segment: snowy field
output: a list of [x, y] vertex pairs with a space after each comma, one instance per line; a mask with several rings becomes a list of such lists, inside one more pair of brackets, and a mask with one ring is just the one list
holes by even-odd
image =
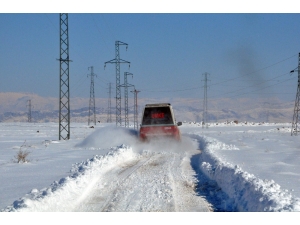
[[[100, 211], [107, 212], [213, 212], [300, 212], [300, 136], [290, 136], [290, 124], [254, 124], [250, 123], [210, 124], [207, 129], [196, 123], [185, 123], [180, 127], [183, 138], [180, 144], [172, 142], [139, 143], [136, 138], [137, 133], [133, 129], [115, 128], [115, 124], [99, 124], [94, 128], [90, 128], [85, 124], [71, 124], [71, 139], [67, 141], [58, 141], [58, 124], [52, 123], [31, 124], [27, 123], [0, 123], [0, 183], [0, 211], [5, 212], [59, 212], [63, 211], [76, 212]], [[29, 152], [27, 163], [16, 163], [16, 155], [20, 150]]]

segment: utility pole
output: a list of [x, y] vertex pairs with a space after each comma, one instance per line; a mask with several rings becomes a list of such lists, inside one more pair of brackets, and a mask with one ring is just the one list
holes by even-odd
[[119, 46], [121, 45], [125, 45], [127, 51], [128, 46], [129, 45], [125, 43], [120, 41], [115, 41], [115, 59], [105, 62], [104, 67], [105, 68], [107, 63], [116, 64], [116, 126], [122, 126], [121, 111], [121, 96], [120, 77], [120, 64], [123, 63], [128, 63], [130, 69], [130, 62], [120, 59]]
[[137, 98], [137, 94], [141, 91], [139, 91], [134, 88], [134, 91], [130, 91], [134, 93], [134, 129], [137, 130], [138, 130], [138, 107]]
[[28, 108], [28, 121], [30, 124], [31, 120], [31, 106], [32, 108], [31, 104], [31, 100], [28, 100], [28, 106], [27, 104]]
[[300, 93], [300, 54], [299, 52], [298, 59], [298, 67], [290, 72], [292, 73], [298, 70], [298, 75], [297, 92], [295, 101], [294, 112], [292, 126], [291, 132], [291, 136], [297, 136], [299, 131], [298, 125], [299, 121], [299, 113], [300, 107], [299, 109]]
[[112, 87], [111, 89], [111, 83], [109, 83], [109, 90], [108, 94], [109, 92], [108, 104], [108, 108], [107, 113], [108, 111], [107, 118], [107, 123], [111, 123], [112, 122], [111, 115], [111, 91]]
[[129, 127], [128, 109], [128, 87], [132, 87], [134, 85], [128, 84], [127, 80], [127, 76], [130, 76], [130, 74], [133, 78], [133, 74], [128, 72], [124, 72], [124, 84], [122, 85], [120, 85], [120, 87], [124, 87], [125, 101], [125, 127]]
[[[94, 74], [93, 70], [93, 66], [87, 68], [90, 69], [91, 67], [91, 71], [90, 78], [91, 76], [90, 93], [89, 110], [88, 126], [92, 122], [94, 122], [94, 125], [96, 125], [96, 119], [95, 102], [94, 85], [94, 76], [98, 76], [95, 74]], [[93, 116], [92, 120], [91, 117], [91, 116]], [[88, 74], [87, 76], [89, 76]]]
[[59, 140], [66, 140], [70, 139], [70, 104], [69, 81], [69, 47], [68, 24], [68, 13], [61, 13], [60, 16], [60, 59], [59, 57], [60, 65], [60, 82], [59, 105]]
[[207, 73], [202, 74], [204, 75], [204, 94], [203, 109], [203, 116], [202, 127], [203, 129], [205, 125], [206, 128], [208, 128], [207, 119], [207, 84], [208, 78], [206, 77], [210, 74]]

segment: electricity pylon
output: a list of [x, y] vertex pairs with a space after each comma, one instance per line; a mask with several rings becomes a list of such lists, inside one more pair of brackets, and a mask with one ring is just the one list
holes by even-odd
[[[94, 76], [98, 76], [95, 74], [94, 74], [93, 70], [93, 66], [87, 68], [90, 69], [91, 67], [91, 71], [90, 78], [91, 76], [90, 92], [89, 109], [89, 113], [88, 124], [89, 126], [91, 122], [93, 122], [95, 126], [96, 124], [96, 119], [95, 102], [94, 85]], [[89, 76], [88, 74], [87, 76]], [[92, 115], [92, 119], [91, 117]]]
[[134, 129], [137, 130], [138, 130], [138, 107], [137, 94], [141, 91], [139, 91], [134, 88], [134, 91], [130, 91], [134, 93]]
[[125, 43], [120, 41], [115, 41], [115, 59], [105, 62], [104, 66], [105, 68], [107, 63], [116, 64], [116, 126], [122, 126], [121, 109], [121, 96], [120, 77], [120, 64], [123, 63], [128, 63], [130, 68], [130, 62], [120, 59], [119, 45], [125, 45], [127, 51], [128, 46], [129, 45]]
[[69, 81], [69, 47], [68, 24], [68, 13], [61, 13], [60, 16], [60, 59], [59, 57], [60, 65], [60, 82], [59, 105], [59, 140], [63, 139], [66, 140], [70, 139], [70, 104]]
[[108, 95], [109, 93], [108, 103], [107, 118], [107, 123], [111, 123], [112, 122], [111, 115], [111, 91], [112, 87], [111, 89], [111, 83], [109, 83], [109, 90]]
[[204, 75], [204, 93], [203, 108], [203, 116], [202, 127], [203, 129], [205, 125], [206, 128], [208, 128], [207, 119], [207, 84], [208, 78], [206, 77], [210, 74], [207, 73], [202, 74]]
[[292, 73], [298, 70], [298, 75], [297, 92], [295, 101], [294, 112], [292, 126], [291, 132], [291, 136], [297, 136], [297, 135], [299, 131], [298, 125], [299, 121], [299, 115], [300, 107], [299, 109], [300, 93], [300, 54], [299, 52], [298, 59], [298, 67], [290, 72]]
[[120, 85], [120, 87], [124, 87], [125, 103], [125, 127], [129, 127], [129, 123], [128, 112], [129, 111], [128, 108], [128, 87], [132, 87], [134, 85], [128, 84], [127, 80], [127, 76], [132, 76], [133, 78], [133, 74], [128, 72], [124, 72], [124, 84], [122, 85]]
[[31, 104], [31, 100], [28, 100], [28, 106], [27, 104], [28, 108], [28, 121], [30, 124], [31, 120], [31, 106], [32, 108]]

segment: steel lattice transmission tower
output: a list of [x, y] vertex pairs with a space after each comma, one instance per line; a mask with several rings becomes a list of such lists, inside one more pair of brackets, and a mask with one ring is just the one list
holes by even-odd
[[294, 112], [292, 126], [291, 132], [291, 136], [295, 135], [295, 136], [300, 132], [298, 127], [299, 119], [299, 115], [300, 107], [299, 103], [300, 99], [300, 54], [299, 52], [298, 59], [298, 67], [290, 72], [292, 73], [298, 70], [298, 75], [297, 92], [295, 101]]
[[60, 16], [60, 59], [59, 57], [60, 65], [60, 82], [59, 105], [59, 140], [63, 139], [66, 140], [70, 139], [70, 103], [69, 80], [69, 47], [68, 24], [68, 13], [61, 13]]
[[108, 103], [107, 118], [107, 123], [111, 123], [112, 122], [111, 115], [111, 89], [112, 91], [111, 83], [109, 83], [109, 90], [108, 95], [109, 93]]
[[[89, 113], [88, 124], [89, 126], [92, 121], [96, 126], [96, 119], [95, 102], [94, 85], [94, 76], [98, 76], [93, 72], [93, 66], [87, 68], [90, 69], [91, 69], [90, 77], [91, 77], [90, 92], [89, 109]], [[87, 76], [89, 76], [88, 74]]]
[[130, 62], [120, 59], [120, 54], [119, 49], [120, 45], [125, 45], [127, 51], [128, 46], [129, 45], [125, 43], [120, 41], [116, 41], [115, 44], [115, 59], [105, 62], [104, 66], [105, 68], [107, 63], [116, 64], [116, 126], [122, 126], [121, 109], [121, 96], [120, 77], [120, 64], [123, 63], [128, 63], [130, 68]]
[[31, 111], [32, 105], [31, 104], [31, 100], [28, 100], [28, 106], [27, 104], [28, 108], [28, 121], [30, 124], [31, 120]]
[[133, 87], [133, 85], [129, 84], [128, 84], [127, 80], [127, 76], [132, 76], [133, 78], [133, 74], [128, 72], [124, 72], [124, 84], [122, 85], [120, 85], [120, 87], [124, 87], [125, 103], [125, 127], [129, 127], [129, 123], [128, 110], [129, 112], [128, 105], [128, 87]]
[[203, 108], [203, 114], [202, 129], [205, 125], [206, 128], [208, 128], [207, 119], [207, 86], [208, 76], [209, 74], [207, 73], [202, 74], [204, 75], [204, 93]]
[[134, 93], [134, 129], [138, 130], [138, 107], [137, 94], [141, 91], [139, 91], [134, 88], [134, 91], [130, 91]]

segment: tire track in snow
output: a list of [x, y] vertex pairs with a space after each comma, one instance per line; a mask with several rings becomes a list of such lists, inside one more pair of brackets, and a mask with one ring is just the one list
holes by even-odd
[[[76, 211], [106, 211], [111, 201], [112, 202], [114, 197], [120, 186], [131, 174], [149, 160], [149, 158], [141, 158], [143, 159], [138, 159], [127, 161], [121, 164], [120, 164], [108, 171], [97, 180], [94, 184], [94, 188], [90, 191], [89, 196], [86, 196], [86, 199], [79, 204], [75, 210]], [[110, 177], [114, 177], [113, 181]]]
[[[115, 202], [116, 200], [117, 193], [120, 191], [123, 184], [126, 180], [127, 179], [141, 167], [145, 164], [150, 160], [152, 156], [148, 157], [150, 158], [145, 158], [141, 160], [140, 160], [126, 168], [118, 174], [122, 174], [122, 176], [118, 178], [118, 180], [117, 185], [112, 193], [109, 198], [108, 197], [101, 211], [104, 212], [108, 212], [112, 208], [111, 203], [111, 202]], [[126, 210], [130, 204], [133, 198], [136, 194], [134, 194], [129, 201], [129, 202], [126, 207]]]
[[[181, 161], [180, 160], [180, 165], [176, 165], [175, 161], [177, 156], [173, 155], [173, 163], [169, 165], [169, 169], [172, 186], [174, 198], [175, 206], [175, 212], [186, 212], [184, 211], [192, 212], [190, 211], [201, 212], [205, 211], [207, 212], [212, 211], [211, 208], [206, 199], [201, 196], [197, 196], [196, 191], [196, 180], [192, 180], [188, 179], [189, 175], [195, 175], [194, 170], [192, 169], [190, 161], [185, 158]], [[190, 174], [183, 174], [184, 170], [185, 172], [189, 171]]]
[[[172, 144], [170, 147], [157, 145], [155, 146], [150, 146], [152, 149], [151, 154], [143, 152], [136, 160], [127, 161], [119, 165], [117, 165], [100, 178], [92, 191], [86, 201], [82, 202], [76, 211], [131, 211], [163, 211], [167, 212], [172, 211], [210, 211], [208, 204], [203, 198], [195, 195], [195, 180], [193, 180], [193, 171], [191, 167], [189, 153], [180, 146], [176, 146], [177, 150], [173, 151], [174, 146]], [[147, 144], [144, 148], [148, 148]]]

